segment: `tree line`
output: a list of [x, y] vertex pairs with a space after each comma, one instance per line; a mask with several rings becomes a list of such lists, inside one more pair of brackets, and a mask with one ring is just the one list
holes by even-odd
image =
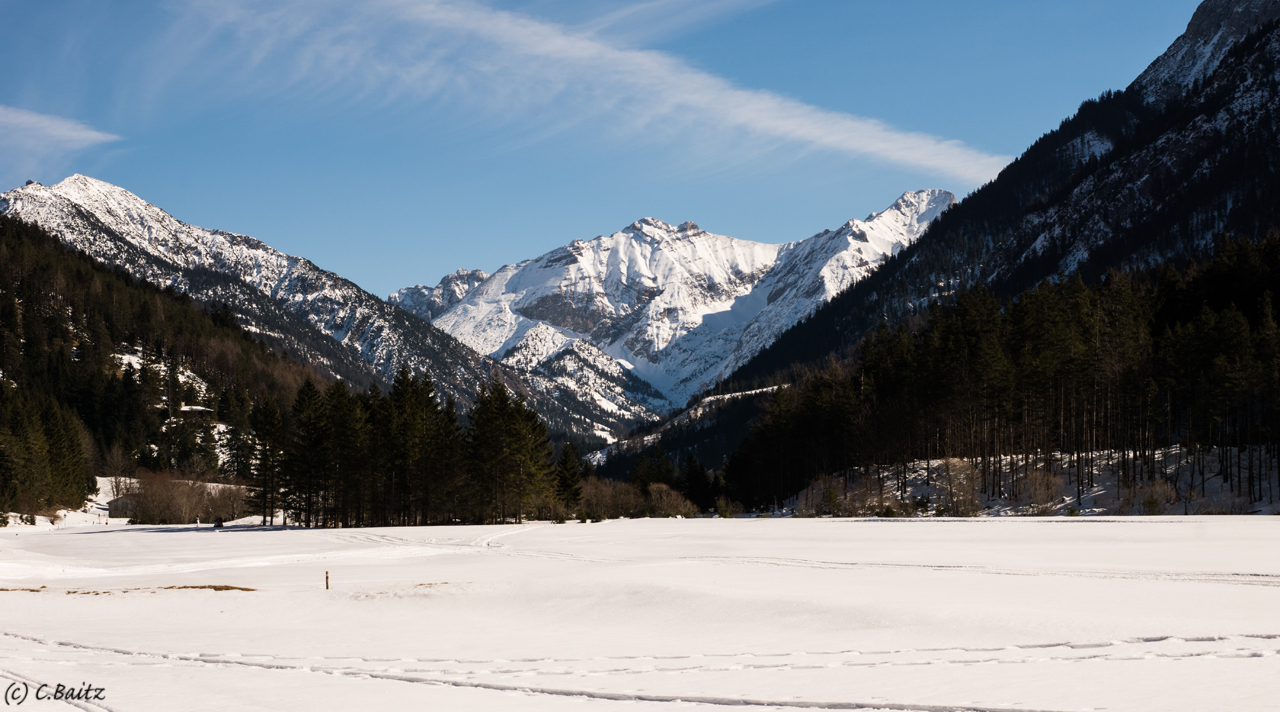
[[[385, 396], [375, 387], [359, 394], [339, 381], [321, 389], [311, 381], [304, 382], [288, 412], [281, 412], [273, 401], [263, 401], [231, 425], [229, 441], [245, 449], [230, 460], [244, 463], [240, 478], [248, 486], [251, 511], [269, 525], [280, 511], [289, 523], [312, 527], [407, 526], [437, 524], [518, 522], [527, 517], [561, 522], [570, 517], [597, 521], [615, 517], [694, 515], [699, 510], [676, 489], [676, 477], [665, 458], [654, 458], [633, 482], [599, 480], [593, 465], [572, 442], [562, 443], [557, 454], [546, 425], [537, 412], [498, 380], [483, 386], [463, 418], [452, 399], [439, 403], [429, 376], [400, 371]], [[696, 473], [689, 481], [711, 485], [711, 475], [688, 464], [684, 471]]]
[[464, 421], [451, 398], [440, 404], [429, 376], [399, 371], [387, 395], [375, 387], [358, 394], [338, 380], [321, 389], [311, 380], [304, 381], [287, 413], [272, 400], [265, 400], [230, 421], [231, 463], [228, 467], [249, 489], [252, 512], [270, 524], [281, 511], [289, 522], [311, 527], [396, 526], [457, 522], [476, 523], [519, 521], [524, 517], [562, 518], [580, 504], [582, 479], [592, 471], [570, 442], [557, 459], [547, 427], [534, 409], [496, 380], [482, 387]]
[[926, 315], [890, 328], [883, 324], [862, 340], [856, 358], [815, 368], [794, 384], [776, 392], [766, 411], [722, 470], [729, 495], [752, 507], [784, 500], [821, 477], [870, 477], [905, 500], [908, 468], [913, 461], [960, 459], [974, 468], [977, 488], [988, 497], [1020, 495], [1037, 471], [1047, 468], [1066, 477], [1078, 496], [1098, 481], [1098, 453], [1107, 453], [1121, 488], [1136, 488], [1178, 473], [1169, 483], [1183, 500], [1202, 493], [1211, 478], [1244, 501], [1274, 501], [1280, 487], [1280, 346], [1275, 317], [1280, 276], [1280, 233], [1257, 240], [1220, 240], [1212, 260], [1178, 269], [1167, 264], [1147, 273], [1114, 271], [1092, 287], [1076, 277], [1044, 282], [1012, 299], [999, 299], [981, 286], [960, 293], [951, 307], [932, 306]]

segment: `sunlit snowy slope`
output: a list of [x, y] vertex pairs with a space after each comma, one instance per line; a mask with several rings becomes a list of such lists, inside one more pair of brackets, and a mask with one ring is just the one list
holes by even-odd
[[[61, 529], [0, 528], [0, 685], [87, 684], [105, 689], [105, 699], [81, 708], [137, 712], [183, 710], [582, 710], [775, 709], [1246, 711], [1275, 709], [1280, 680], [1280, 517], [1150, 518], [1123, 519], [847, 520], [830, 519], [625, 520], [586, 524], [338, 530], [85, 526]], [[57, 708], [32, 700], [17, 709]]]
[[[331, 272], [323, 270], [304, 258], [285, 254], [252, 237], [185, 224], [123, 188], [82, 175], [74, 175], [51, 187], [34, 183], [0, 194], [0, 211], [41, 226], [71, 246], [103, 262], [123, 268], [139, 278], [188, 293], [202, 302], [226, 302], [244, 325], [271, 338], [294, 337], [283, 342], [296, 355], [337, 376], [377, 375], [389, 381], [399, 367], [430, 373], [442, 390], [465, 400], [490, 373], [484, 359], [449, 337]], [[316, 331], [322, 338], [307, 338]]]
[[442, 314], [438, 311], [448, 298], [459, 294], [474, 274], [463, 271], [447, 276], [437, 288], [411, 287], [390, 297], [480, 352], [532, 373], [568, 348], [589, 345], [656, 388], [672, 404], [678, 404], [736, 368], [825, 301], [877, 268], [885, 259], [913, 242], [956, 199], [944, 190], [907, 192], [887, 210], [796, 242], [778, 245], [750, 242], [707, 232], [690, 222], [675, 226], [648, 217], [621, 231], [587, 241], [580, 240], [529, 261], [505, 266], [470, 288]]

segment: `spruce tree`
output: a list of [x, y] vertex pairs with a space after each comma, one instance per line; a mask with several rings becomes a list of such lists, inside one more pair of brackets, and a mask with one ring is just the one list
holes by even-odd
[[715, 506], [716, 495], [710, 473], [695, 455], [689, 455], [684, 461], [681, 474], [687, 498], [700, 509], [706, 510]]
[[263, 525], [273, 525], [276, 512], [282, 508], [285, 483], [283, 474], [285, 433], [281, 413], [274, 400], [265, 399], [253, 408], [250, 418], [255, 448], [249, 494], [250, 509], [261, 516]]
[[284, 502], [290, 512], [290, 519], [307, 527], [318, 524], [320, 498], [326, 489], [327, 453], [323, 396], [309, 376], [299, 389], [291, 410], [291, 421], [286, 443], [284, 468], [286, 487]]
[[580, 506], [582, 495], [583, 461], [575, 444], [571, 442], [564, 444], [556, 470], [556, 495], [569, 511], [574, 511]]

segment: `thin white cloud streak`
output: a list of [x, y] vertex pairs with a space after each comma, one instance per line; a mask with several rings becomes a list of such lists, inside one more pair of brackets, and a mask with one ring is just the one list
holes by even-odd
[[120, 140], [119, 136], [101, 132], [75, 120], [0, 105], [0, 143], [19, 151], [36, 155], [61, 154], [71, 153], [96, 145]]
[[6, 189], [17, 182], [45, 171], [57, 171], [76, 154], [88, 148], [120, 140], [118, 136], [99, 131], [75, 120], [0, 105], [0, 190]]
[[670, 38], [694, 27], [705, 25], [723, 18], [780, 2], [780, 0], [702, 0], [696, 3], [685, 0], [647, 0], [629, 4], [583, 23], [574, 25], [573, 32], [598, 36], [603, 35], [606, 42], [623, 41], [633, 46], [644, 42]]
[[684, 140], [733, 135], [757, 152], [761, 143], [871, 159], [979, 185], [993, 178], [1012, 158], [986, 153], [954, 140], [897, 129], [879, 120], [820, 108], [768, 91], [743, 88], [663, 52], [618, 46], [600, 37], [603, 25], [584, 31], [465, 1], [421, 0], [376, 0], [360, 3], [284, 0], [200, 1], [171, 40], [171, 47], [204, 48], [189, 58], [188, 69], [197, 62], [226, 79], [229, 63], [240, 62], [245, 90], [343, 94], [364, 100], [441, 97], [454, 98], [508, 120], [525, 119], [538, 111], [558, 116], [551, 122], [570, 125], [595, 118], [634, 135]]

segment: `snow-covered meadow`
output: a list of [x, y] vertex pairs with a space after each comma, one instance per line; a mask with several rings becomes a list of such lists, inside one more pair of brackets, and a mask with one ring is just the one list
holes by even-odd
[[89, 684], [106, 690], [87, 710], [288, 710], [343, 709], [553, 710], [682, 709], [743, 702], [761, 708], [1124, 710], [1275, 709], [1280, 684], [1280, 516], [1194, 518], [790, 519], [617, 520], [604, 523], [337, 530], [92, 525], [0, 528], [0, 684]]

